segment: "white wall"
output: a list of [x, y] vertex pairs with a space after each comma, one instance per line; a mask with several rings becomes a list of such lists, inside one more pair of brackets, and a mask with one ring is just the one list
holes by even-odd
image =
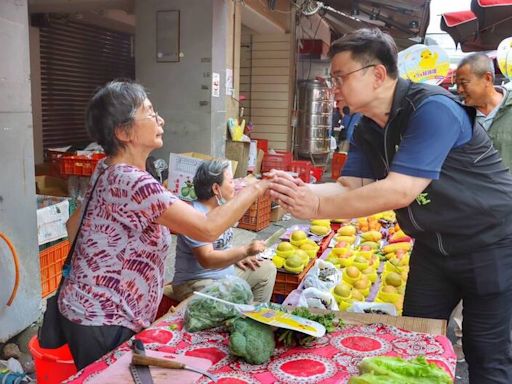
[[[163, 148], [154, 153], [167, 160], [169, 152], [195, 151], [220, 156], [224, 153], [226, 119], [225, 90], [224, 84], [226, 64], [227, 2], [233, 0], [136, 0], [136, 39], [135, 43], [136, 77], [150, 92], [150, 98], [158, 111], [166, 121]], [[156, 63], [156, 27], [155, 22], [157, 10], [180, 10], [180, 49], [183, 54], [180, 62]], [[220, 97], [211, 97], [212, 72], [219, 72], [221, 81]], [[199, 104], [206, 101], [206, 105]]]
[[2, 55], [0, 62], [0, 160], [2, 164], [0, 175], [0, 232], [4, 233], [12, 242], [20, 259], [20, 285], [13, 303], [9, 308], [6, 304], [14, 284], [14, 268], [11, 253], [4, 242], [0, 239], [0, 342], [5, 341], [32, 323], [40, 315], [41, 293], [37, 237], [33, 136], [30, 81], [29, 38], [27, 0], [0, 1], [0, 44]]

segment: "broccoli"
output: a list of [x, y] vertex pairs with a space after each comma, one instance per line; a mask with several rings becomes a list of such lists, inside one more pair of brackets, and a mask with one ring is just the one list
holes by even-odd
[[269, 360], [275, 348], [274, 334], [270, 326], [257, 322], [249, 318], [237, 318], [227, 323], [230, 330], [229, 347], [232, 354], [240, 357], [248, 363], [253, 364], [261, 364]]

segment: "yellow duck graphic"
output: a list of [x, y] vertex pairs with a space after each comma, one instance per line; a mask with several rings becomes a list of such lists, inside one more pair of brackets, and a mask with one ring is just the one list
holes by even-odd
[[423, 68], [427, 68], [431, 69], [435, 67], [438, 57], [439, 56], [437, 52], [433, 53], [432, 52], [432, 51], [428, 49], [425, 49], [421, 52], [420, 57], [419, 66]]

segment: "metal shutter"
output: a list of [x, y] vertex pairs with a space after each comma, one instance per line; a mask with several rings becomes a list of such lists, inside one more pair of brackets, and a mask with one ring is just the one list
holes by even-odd
[[86, 143], [90, 141], [84, 125], [85, 109], [88, 101], [98, 87], [115, 78], [135, 78], [135, 65], [132, 47], [133, 35], [114, 31], [64, 18], [49, 17], [47, 22], [40, 26], [41, 82], [43, 148]]

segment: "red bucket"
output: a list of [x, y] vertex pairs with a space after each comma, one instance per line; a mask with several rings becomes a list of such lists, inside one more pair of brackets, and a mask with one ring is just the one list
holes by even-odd
[[37, 336], [33, 336], [28, 346], [34, 360], [36, 375], [36, 380], [38, 384], [55, 384], [60, 383], [68, 378], [77, 372], [72, 355], [67, 344], [59, 348], [53, 349], [45, 349], [40, 347]]

